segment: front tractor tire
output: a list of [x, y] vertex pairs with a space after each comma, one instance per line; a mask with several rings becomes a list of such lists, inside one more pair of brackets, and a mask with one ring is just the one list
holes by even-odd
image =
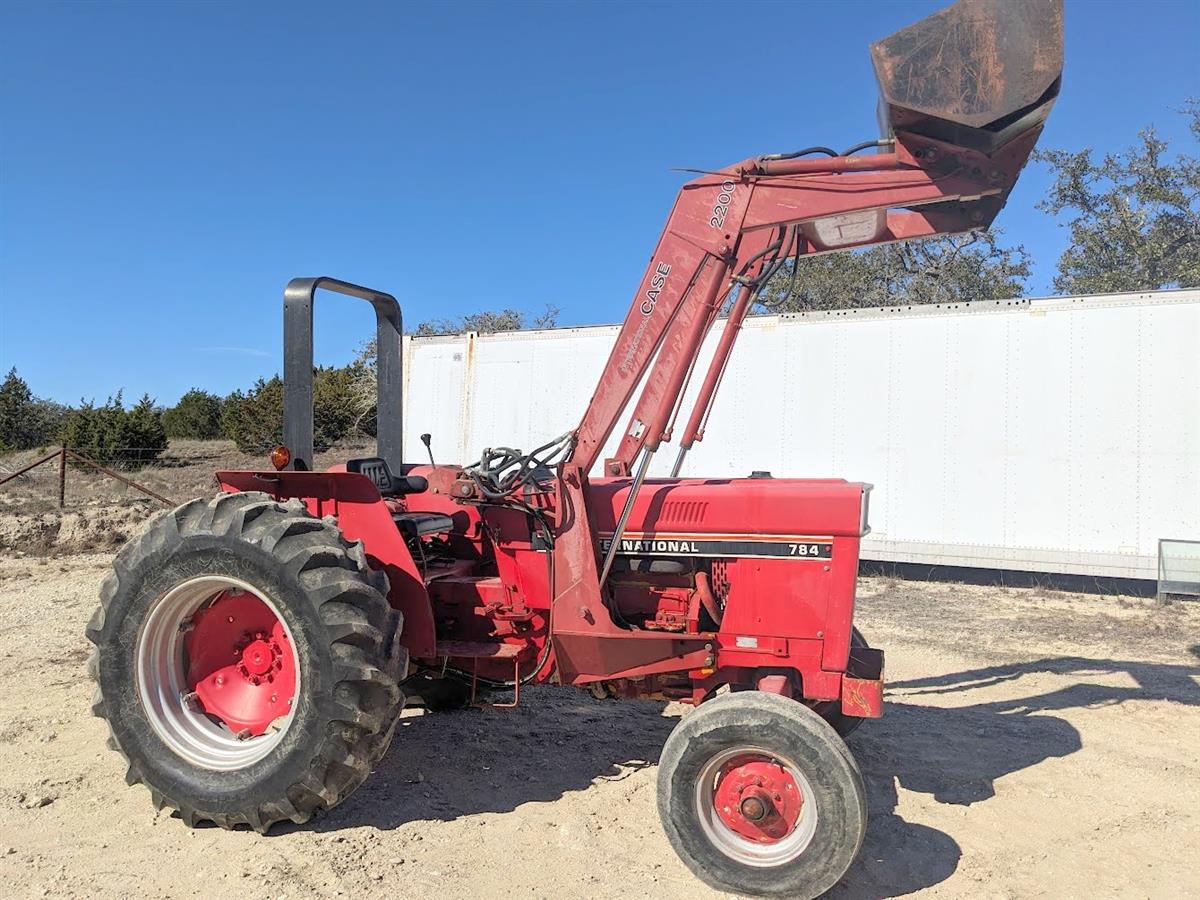
[[302, 822], [337, 805], [362, 783], [387, 748], [404, 699], [399, 686], [408, 657], [399, 643], [403, 619], [387, 605], [387, 577], [371, 569], [361, 545], [346, 541], [333, 523], [311, 517], [298, 500], [280, 503], [261, 493], [233, 493], [187, 503], [156, 518], [120, 552], [101, 588], [101, 602], [86, 631], [95, 648], [88, 667], [97, 687], [92, 712], [108, 721], [111, 747], [126, 757], [128, 784], [145, 783], [157, 808], [173, 808], [189, 827], [208, 820], [226, 828], [244, 824], [264, 832], [278, 821]]
[[666, 834], [679, 857], [698, 878], [716, 889], [747, 896], [815, 898], [832, 888], [855, 860], [865, 833], [867, 814], [863, 779], [853, 758], [838, 734], [819, 714], [800, 703], [779, 695], [750, 691], [720, 695], [687, 714], [666, 741], [658, 768], [658, 809]]

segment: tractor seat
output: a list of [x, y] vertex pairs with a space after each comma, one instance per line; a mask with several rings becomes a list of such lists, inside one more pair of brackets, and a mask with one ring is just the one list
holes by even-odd
[[409, 539], [437, 533], [444, 533], [452, 531], [454, 523], [451, 517], [443, 514], [428, 512], [402, 512], [392, 514], [392, 518], [404, 538]]
[[428, 480], [420, 475], [397, 476], [392, 473], [386, 460], [380, 457], [352, 459], [346, 462], [346, 471], [362, 475], [370, 479], [383, 497], [392, 497], [409, 494], [421, 493], [428, 489]]
[[[346, 471], [363, 475], [370, 479], [384, 498], [423, 492], [429, 488], [427, 479], [418, 475], [397, 476], [392, 473], [386, 460], [379, 457], [348, 460], [346, 464]], [[414, 539], [426, 535], [450, 532], [453, 528], [452, 517], [443, 514], [428, 512], [392, 512], [392, 518], [405, 539]]]

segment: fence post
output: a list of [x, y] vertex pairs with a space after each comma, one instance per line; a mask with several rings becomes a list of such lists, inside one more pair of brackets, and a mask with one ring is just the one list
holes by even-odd
[[67, 460], [67, 451], [65, 446], [60, 450], [59, 459], [59, 471], [58, 494], [59, 506], [61, 510], [65, 507], [65, 487]]

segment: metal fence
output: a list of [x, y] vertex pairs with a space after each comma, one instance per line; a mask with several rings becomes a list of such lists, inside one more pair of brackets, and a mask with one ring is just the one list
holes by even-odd
[[[10, 496], [19, 496], [32, 490], [36, 493], [46, 494], [44, 476], [52, 469], [58, 508], [65, 508], [68, 472], [81, 471], [111, 479], [127, 489], [141, 494], [168, 506], [175, 502], [171, 499], [111, 467], [102, 464], [66, 447], [62, 447], [21, 466], [14, 471], [0, 474], [0, 486], [13, 485]], [[142, 450], [119, 457], [123, 462], [119, 464], [128, 470], [139, 470], [149, 467], [154, 461], [149, 452]]]
[[[218, 488], [214, 473], [221, 470], [259, 470], [270, 467], [265, 453], [240, 452], [231, 441], [172, 440], [169, 448], [122, 448], [100, 462], [69, 448], [48, 447], [0, 456], [0, 514], [35, 515], [57, 511], [147, 503], [156, 508], [214, 494]], [[352, 457], [374, 455], [373, 446], [366, 439], [319, 452], [315, 458], [320, 468]]]

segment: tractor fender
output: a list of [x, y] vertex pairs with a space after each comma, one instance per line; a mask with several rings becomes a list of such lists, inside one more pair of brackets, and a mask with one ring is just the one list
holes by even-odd
[[258, 491], [268, 493], [281, 502], [294, 497], [302, 500], [311, 514], [320, 518], [332, 515], [346, 540], [362, 542], [369, 558], [387, 574], [390, 585], [388, 602], [404, 615], [404, 626], [400, 641], [413, 658], [433, 658], [437, 652], [432, 605], [421, 574], [401, 536], [381, 495], [370, 479], [358, 473], [295, 471], [222, 471], [216, 474], [222, 490], [228, 492]]

